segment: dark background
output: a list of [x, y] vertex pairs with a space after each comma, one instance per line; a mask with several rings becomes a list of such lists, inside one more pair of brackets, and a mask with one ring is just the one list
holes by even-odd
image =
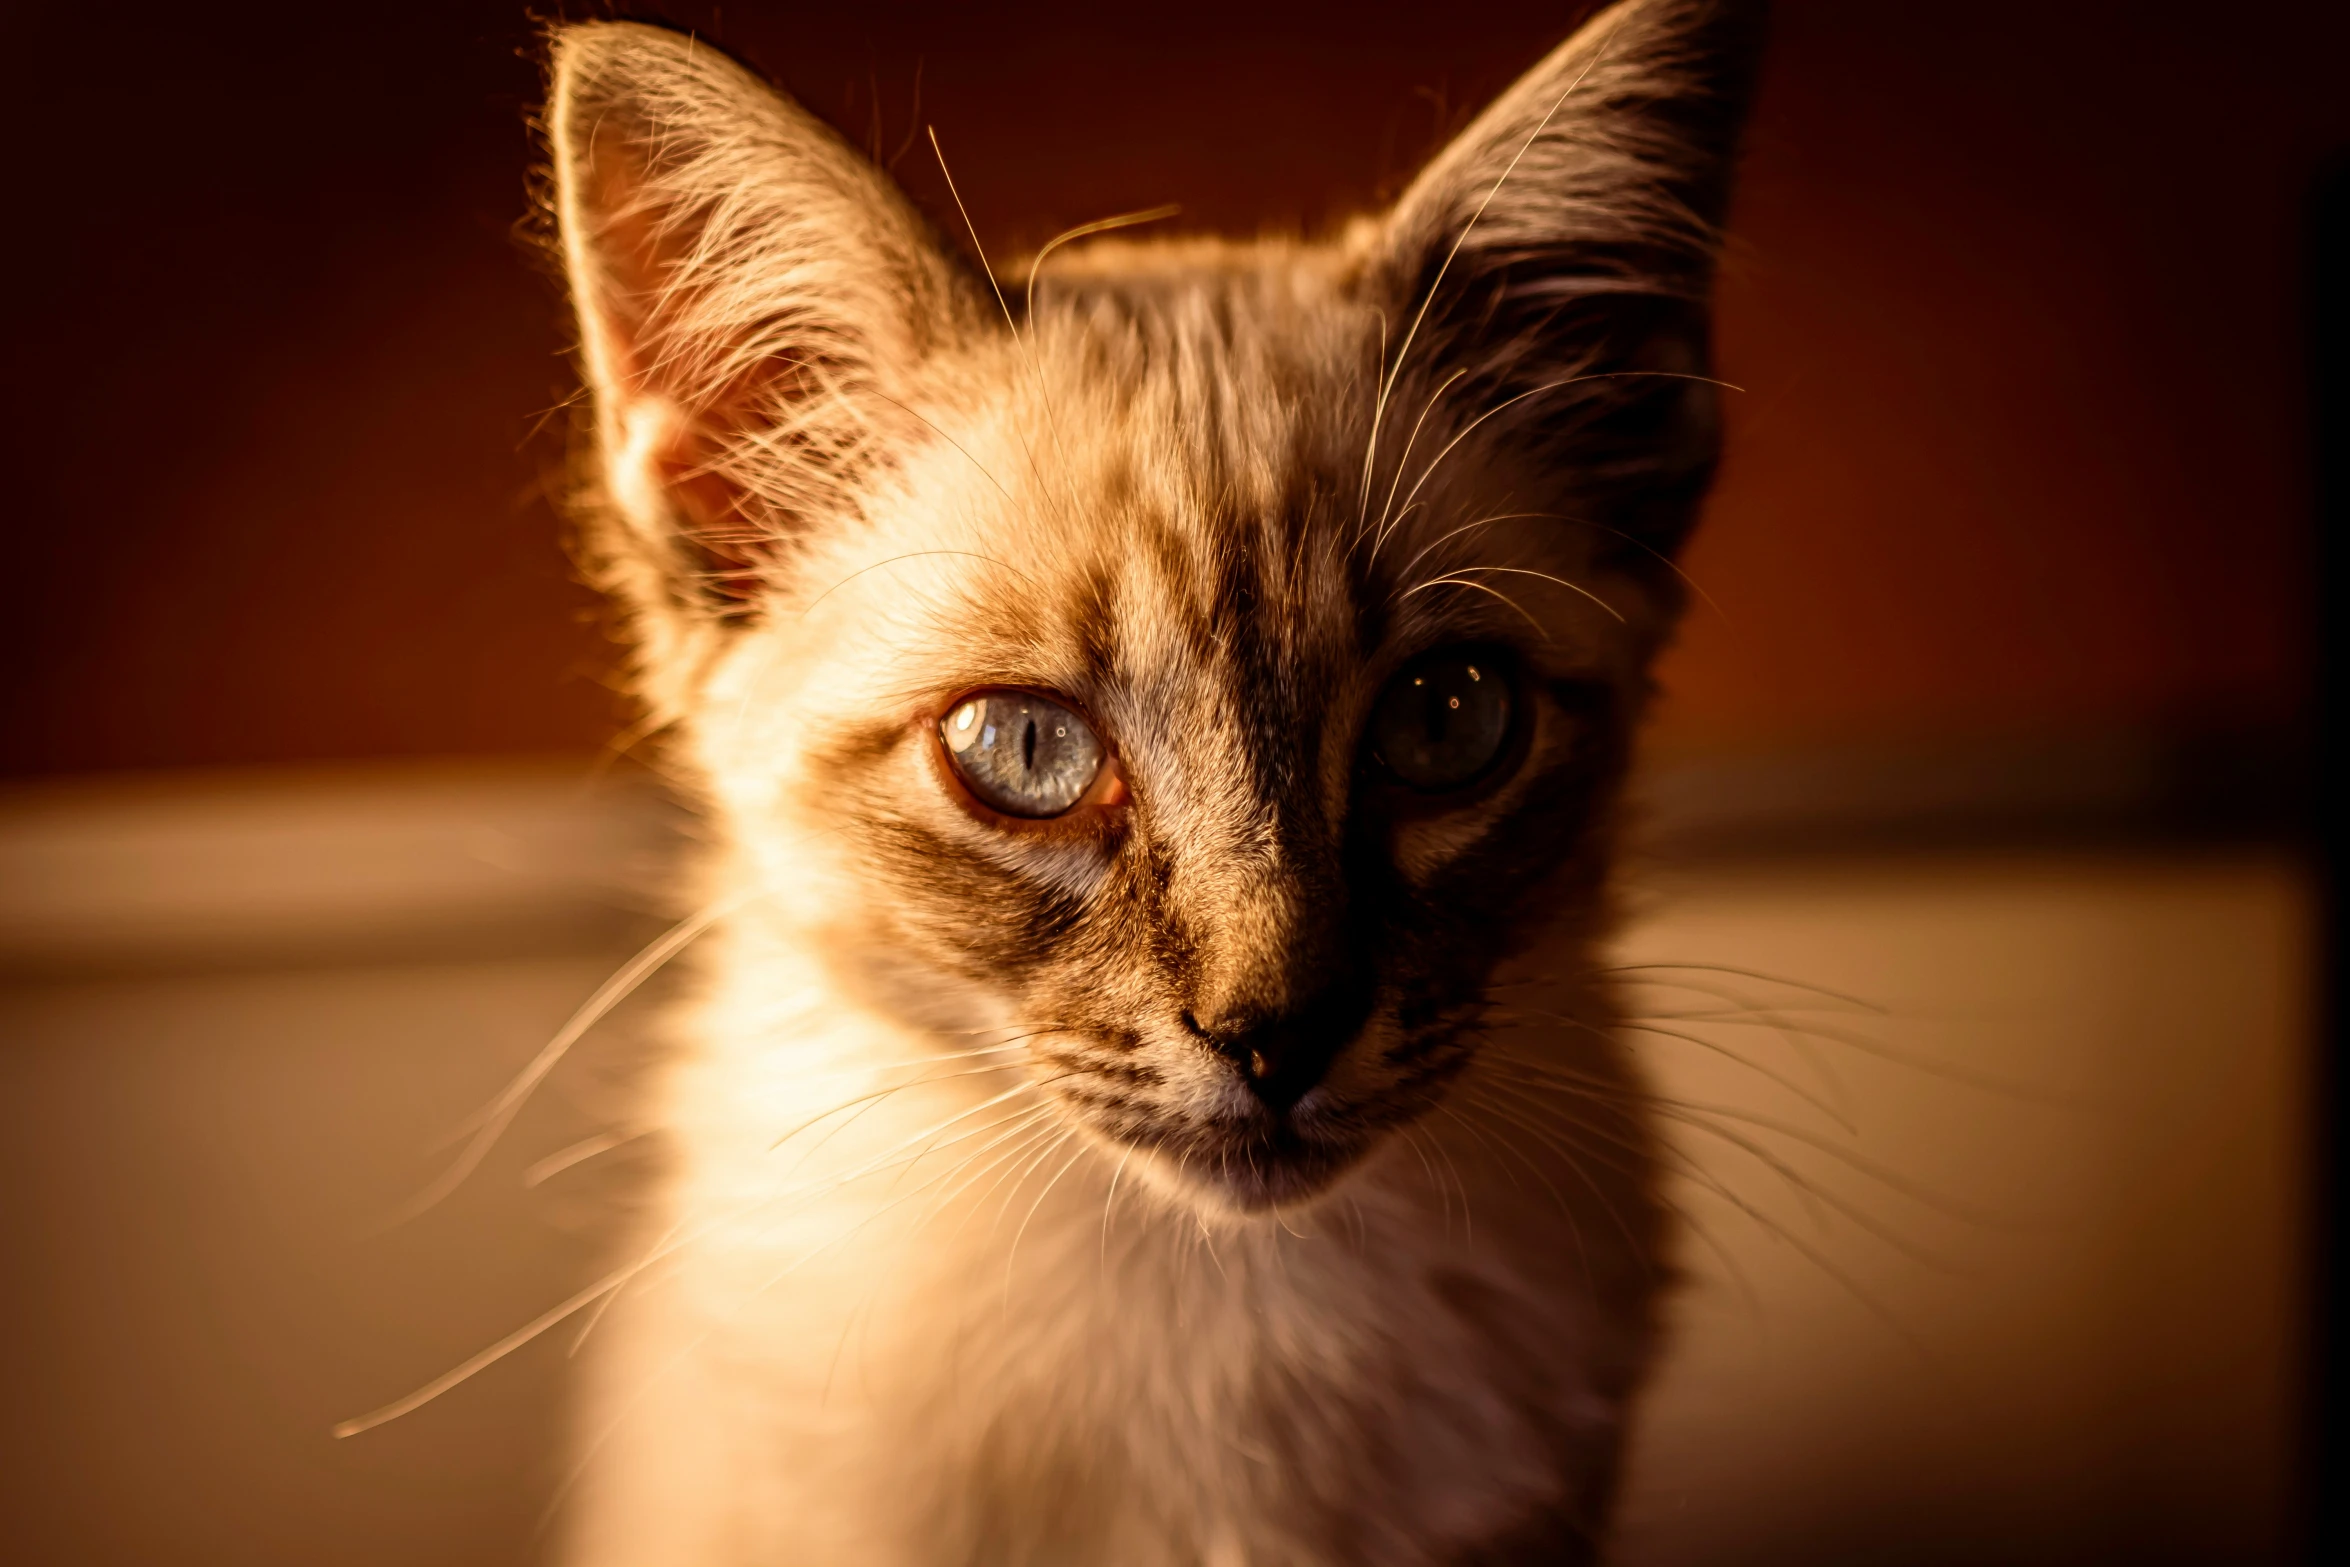
[[[1667, 747], [1769, 747], [1877, 736], [2289, 728], [2306, 707], [2310, 619], [2304, 260], [2308, 193], [2325, 153], [2350, 141], [2343, 6], [1785, 0], [1722, 293], [1722, 372], [1737, 384], [1727, 476], [1689, 566], [1712, 595], [1668, 669]], [[628, 722], [611, 644], [559, 545], [570, 383], [562, 302], [526, 230], [538, 20], [510, 0], [370, 7], [53, 4], [12, 19], [7, 458], [7, 682], [0, 774], [593, 748]], [[934, 123], [997, 261], [1075, 222], [1173, 200], [1197, 229], [1322, 228], [1396, 188], [1437, 141], [1571, 25], [1577, 6], [1465, 2], [1446, 6], [677, 7], [895, 164], [934, 213], [942, 189], [918, 127]]]

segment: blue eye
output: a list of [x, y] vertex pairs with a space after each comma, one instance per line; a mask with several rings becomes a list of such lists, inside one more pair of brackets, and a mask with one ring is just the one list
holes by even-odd
[[1087, 723], [1068, 707], [1032, 692], [996, 690], [971, 693], [956, 703], [940, 722], [941, 737], [954, 769], [974, 795], [995, 810], [1017, 817], [1046, 818], [1064, 814], [1085, 796], [1103, 767], [1104, 748]]
[[1388, 683], [1376, 702], [1368, 725], [1372, 754], [1394, 778], [1415, 791], [1442, 794], [1468, 786], [1483, 777], [1499, 759], [1511, 735], [1515, 707], [1509, 670], [1501, 655], [1483, 650], [1453, 649], [1430, 654], [1407, 666]]

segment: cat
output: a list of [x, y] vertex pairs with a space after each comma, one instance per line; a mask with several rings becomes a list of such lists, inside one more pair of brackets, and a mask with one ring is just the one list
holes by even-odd
[[1720, 445], [1707, 318], [1719, 236], [1763, 25], [1746, 0], [1627, 0], [1593, 18], [1468, 125], [1392, 205], [1322, 242], [1077, 235], [999, 276], [966, 263], [877, 168], [709, 42], [639, 23], [590, 22], [553, 33], [548, 121], [555, 227], [576, 313], [588, 420], [583, 550], [626, 616], [640, 693], [708, 822], [692, 996], [644, 1105], [672, 1160], [590, 1343], [568, 1559], [601, 1564], [1371, 1564], [1587, 1562], [1601, 1550], [1631, 1403], [1655, 1354], [1671, 1238], [1656, 1190], [1660, 1156], [1601, 968], [1616, 797], [1655, 658], [1682, 604], [1673, 555], [1693, 522]]

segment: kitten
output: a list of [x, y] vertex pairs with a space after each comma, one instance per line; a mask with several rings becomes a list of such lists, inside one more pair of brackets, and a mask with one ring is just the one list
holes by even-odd
[[555, 34], [550, 117], [556, 204], [595, 422], [584, 531], [633, 629], [643, 691], [710, 821], [699, 991], [647, 1110], [675, 1151], [637, 1267], [596, 1335], [571, 1553], [582, 1564], [1373, 1564], [1589, 1561], [1602, 1537], [1630, 1400], [1652, 1358], [1663, 1243], [1653, 1138], [1593, 951], [1606, 929], [1610, 814], [1653, 661], [1682, 597], [1669, 558], [1691, 523], [1718, 446], [1706, 321], [1715, 245], [1760, 36], [1759, 5], [1726, 0], [1624, 0], [1530, 71], [1429, 166], [1394, 207], [1325, 243], [1097, 240], [995, 281], [969, 268], [866, 159], [708, 43], [634, 23], [580, 24]]

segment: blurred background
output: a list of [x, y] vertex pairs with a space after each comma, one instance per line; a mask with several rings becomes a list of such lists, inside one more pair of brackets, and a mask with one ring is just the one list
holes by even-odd
[[[1636, 1563], [2295, 1560], [2311, 1544], [2325, 883], [2312, 826], [2321, 705], [2323, 412], [2340, 332], [2350, 115], [2350, 18], [2339, 5], [1782, 0], [1719, 302], [1721, 373], [1735, 384], [1725, 476], [1686, 565], [1705, 593], [1663, 671], [1626, 937], [1652, 1069], [1685, 1102], [1691, 1285], [1635, 1457], [1622, 1557]], [[7, 244], [7, 712], [0, 728], [1, 1485], [14, 1559], [49, 1563], [530, 1561], [559, 1486], [564, 1342], [541, 1342], [413, 1418], [339, 1444], [327, 1428], [441, 1372], [575, 1288], [598, 1256], [597, 1146], [643, 1015], [625, 1009], [456, 1198], [410, 1224], [384, 1222], [442, 1167], [437, 1147], [652, 930], [678, 818], [626, 747], [617, 648], [566, 558], [558, 506], [571, 415], [563, 306], [528, 222], [540, 12], [511, 0], [215, 9], [128, 3], [11, 8], [14, 240]], [[944, 211], [931, 124], [994, 259], [1106, 214], [1180, 202], [1179, 229], [1318, 231], [1376, 201], [1578, 18], [1575, 4], [1256, 4], [1241, 6], [654, 5], [745, 54]]]

